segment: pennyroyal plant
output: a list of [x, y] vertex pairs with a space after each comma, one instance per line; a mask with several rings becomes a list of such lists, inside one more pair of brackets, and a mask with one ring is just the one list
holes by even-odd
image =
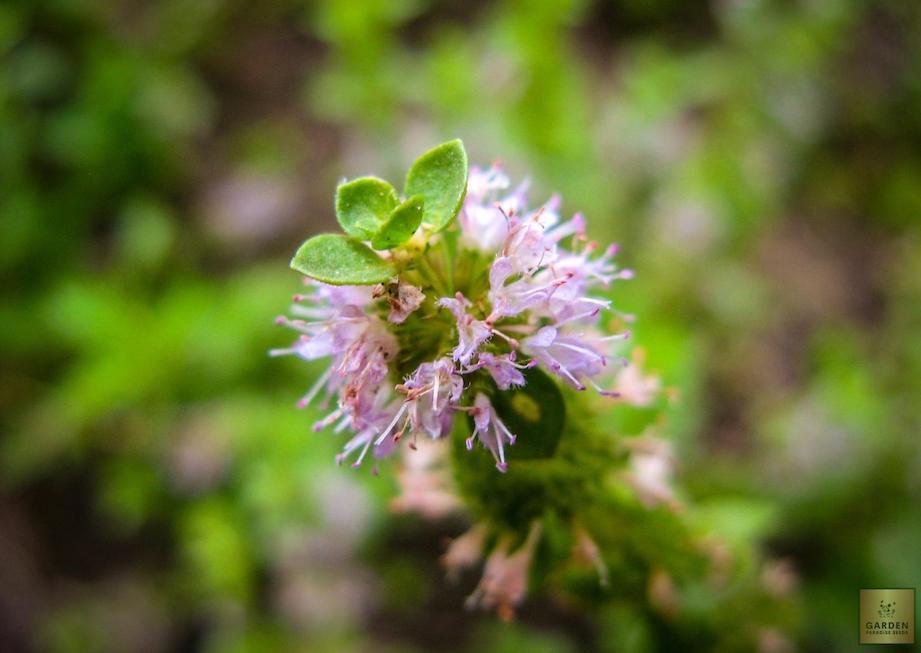
[[[401, 194], [386, 181], [369, 176], [339, 184], [334, 205], [343, 234], [321, 234], [304, 242], [290, 264], [306, 277], [307, 292], [294, 297], [293, 318], [279, 317], [278, 321], [300, 333], [292, 346], [271, 352], [276, 355], [292, 354], [308, 360], [328, 358], [332, 363], [299, 402], [303, 407], [320, 398], [330, 411], [314, 426], [351, 434], [337, 460], [359, 467], [369, 459], [389, 457], [405, 439], [413, 450], [421, 440], [452, 441], [450, 460], [454, 481], [468, 508], [482, 522], [445, 557], [449, 565], [471, 558], [458, 552], [474, 541], [493, 550], [482, 581], [470, 601], [508, 611], [523, 595], [528, 564], [549, 515], [569, 525], [568, 530], [602, 573], [604, 566], [580, 516], [597, 504], [617, 455], [609, 434], [596, 423], [599, 401], [619, 395], [618, 376], [627, 361], [614, 350], [630, 334], [623, 327], [632, 318], [614, 310], [602, 293], [633, 273], [614, 264], [615, 247], [602, 248], [585, 237], [585, 220], [580, 213], [564, 221], [556, 195], [540, 206], [528, 207], [527, 182], [513, 188], [500, 167], [469, 169], [463, 144], [457, 139], [430, 150], [412, 164]], [[480, 451], [488, 451], [494, 465], [486, 465]]]
[[[592, 291], [632, 275], [613, 264], [614, 246], [602, 251], [585, 239], [585, 222], [581, 214], [562, 222], [556, 197], [533, 211], [526, 207], [526, 184], [503, 196], [510, 182], [498, 168], [471, 171], [468, 188], [467, 156], [460, 140], [440, 145], [419, 158], [408, 171], [403, 200], [388, 182], [369, 176], [339, 185], [334, 206], [345, 234], [319, 234], [302, 244], [291, 265], [306, 276], [314, 292], [296, 297], [295, 319], [278, 319], [302, 334], [294, 346], [273, 353], [332, 359], [331, 367], [301, 401], [305, 405], [321, 394], [337, 398], [335, 409], [316, 426], [354, 432], [339, 459], [354, 457], [353, 466], [360, 466], [370, 451], [377, 457], [387, 456], [405, 435], [441, 438], [451, 432], [456, 416], [467, 415], [473, 428], [465, 444], [471, 450], [477, 441], [491, 451], [500, 472], [508, 469], [508, 450], [519, 438], [505, 423], [500, 394], [524, 387], [547, 372], [577, 391], [591, 388], [603, 395], [616, 395], [598, 382], [623, 360], [611, 356], [610, 345], [627, 337], [628, 331], [607, 335], [596, 328], [611, 301], [593, 296]], [[559, 434], [543, 431], [535, 439], [556, 439]], [[540, 384], [549, 395], [559, 392], [554, 384]], [[452, 227], [460, 211], [459, 230]]]

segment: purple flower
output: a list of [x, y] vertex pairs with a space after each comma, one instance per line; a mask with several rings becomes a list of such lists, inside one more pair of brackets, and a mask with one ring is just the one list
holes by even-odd
[[496, 609], [503, 620], [511, 621], [514, 616], [515, 607], [523, 600], [527, 591], [530, 565], [542, 533], [541, 522], [534, 522], [524, 543], [516, 549], [514, 539], [509, 537], [501, 537], [486, 560], [481, 580], [467, 600], [466, 605], [471, 608], [479, 606], [488, 609]]
[[467, 194], [458, 220], [461, 230], [462, 243], [470, 248], [491, 254], [497, 250], [505, 240], [509, 229], [509, 217], [519, 212], [524, 205], [527, 184], [523, 184], [509, 195], [500, 198], [500, 193], [510, 186], [509, 180], [498, 166], [494, 166], [484, 171], [475, 167], [471, 168], [468, 179]]
[[458, 344], [452, 351], [453, 359], [466, 366], [479, 348], [491, 335], [491, 331], [485, 322], [475, 319], [465, 311], [472, 305], [459, 291], [454, 298], [440, 298], [437, 303], [440, 307], [448, 308], [454, 316], [457, 324]]
[[521, 370], [537, 365], [535, 360], [525, 364], [515, 363], [516, 356], [514, 352], [506, 354], [497, 355], [482, 351], [478, 356], [475, 368], [484, 368], [489, 372], [499, 389], [504, 390], [525, 385], [525, 378]]
[[466, 441], [467, 450], [472, 450], [474, 440], [479, 439], [481, 443], [491, 451], [496, 461], [496, 466], [499, 471], [506, 472], [508, 467], [505, 455], [505, 443], [512, 446], [516, 440], [516, 436], [512, 434], [498, 416], [489, 399], [483, 393], [478, 393], [475, 398], [473, 407], [470, 412], [473, 418], [475, 427], [474, 432]]
[[[335, 406], [314, 427], [354, 433], [338, 459], [356, 454], [356, 466], [371, 452], [376, 457], [387, 456], [406, 433], [441, 438], [449, 433], [458, 410], [472, 413], [475, 427], [468, 444], [478, 439], [493, 452], [499, 469], [506, 470], [505, 447], [515, 441], [484, 394], [465, 395], [464, 379], [469, 377], [477, 388], [488, 373], [500, 392], [527, 385], [524, 370], [538, 364], [578, 391], [590, 386], [606, 395], [617, 395], [600, 387], [601, 376], [611, 372], [609, 342], [626, 338], [628, 332], [604, 337], [595, 332], [602, 313], [610, 311], [630, 322], [630, 316], [617, 313], [608, 299], [593, 294], [620, 279], [630, 279], [633, 273], [615, 266], [616, 246], [600, 251], [598, 245], [585, 239], [585, 219], [581, 214], [562, 220], [558, 195], [535, 209], [527, 208], [527, 182], [513, 188], [500, 166], [470, 170], [466, 194], [459, 217], [460, 236], [454, 249], [447, 238], [436, 234], [419, 250], [411, 249], [391, 255], [397, 272], [395, 280], [375, 286], [333, 286], [310, 281], [307, 294], [295, 296], [292, 318], [280, 317], [279, 322], [299, 332], [299, 339], [288, 348], [273, 350], [272, 355], [292, 354], [307, 360], [330, 358], [330, 365], [298, 403], [304, 407], [322, 394], [326, 403], [335, 399]], [[407, 320], [428, 300], [452, 313], [457, 332], [445, 333], [443, 321], [428, 316]], [[427, 359], [408, 374], [402, 384], [394, 385], [408, 360]], [[453, 297], [438, 297], [433, 290], [448, 287], [458, 290]], [[617, 382], [620, 389], [633, 378], [626, 374]], [[645, 400], [645, 393], [632, 392], [631, 401]]]
[[380, 319], [367, 314], [353, 303], [344, 303], [355, 298], [355, 293], [331, 291], [321, 286], [318, 294], [330, 301], [326, 307], [295, 306], [295, 314], [326, 318], [310, 321], [280, 317], [277, 321], [301, 333], [297, 342], [289, 348], [272, 350], [270, 356], [293, 354], [307, 360], [332, 357], [331, 366], [297, 404], [302, 407], [309, 405], [325, 386], [329, 395], [338, 392], [340, 396], [339, 404], [336, 410], [319, 423], [321, 428], [343, 417], [360, 422], [365, 411], [369, 410], [380, 383], [389, 374], [389, 364], [398, 349], [397, 340]]
[[[384, 406], [384, 398], [390, 391], [378, 393], [372, 406], [362, 414], [361, 418], [355, 421], [356, 434], [347, 442], [342, 451], [336, 457], [336, 461], [339, 465], [354, 452], [360, 450], [358, 457], [352, 466], [357, 468], [361, 465], [365, 456], [372, 447], [376, 458], [383, 458], [390, 454], [396, 443], [396, 439], [389, 433], [383, 438], [378, 439], [378, 434], [385, 430], [391, 421], [395, 409], [391, 406]], [[335, 428], [336, 432], [340, 432], [348, 426], [348, 422], [342, 422]]]
[[522, 220], [516, 220], [490, 270], [490, 289], [488, 295], [492, 309], [486, 321], [489, 325], [505, 317], [515, 317], [529, 310], [536, 317], [547, 317], [560, 324], [580, 320], [590, 320], [611, 305], [609, 301], [591, 297], [588, 293], [597, 285], [606, 286], [615, 278], [628, 276], [628, 270], [618, 274], [610, 259], [616, 250], [612, 248], [601, 257], [592, 259], [591, 255], [598, 246], [589, 242], [578, 254], [565, 251], [558, 245], [563, 239], [572, 237], [575, 242], [584, 239], [584, 219], [580, 214], [566, 222], [560, 223], [556, 210], [559, 201], [554, 198], [539, 210]]
[[495, 260], [491, 266], [489, 275], [490, 289], [487, 295], [493, 307], [486, 323], [492, 323], [504, 317], [513, 317], [547, 302], [554, 290], [564, 283], [565, 279], [552, 278], [543, 283], [534, 283], [531, 276], [516, 276], [523, 273], [513, 258], [501, 257]]
[[395, 388], [406, 395], [399, 407], [374, 415], [368, 426], [352, 439], [340, 456], [345, 456], [360, 445], [364, 448], [354, 466], [358, 467], [367, 451], [373, 443], [376, 457], [388, 456], [405, 433], [410, 430], [414, 433], [424, 432], [433, 438], [439, 438], [451, 431], [454, 416], [463, 388], [463, 381], [455, 372], [453, 361], [447, 358], [442, 358], [430, 363], [422, 363], [407, 381]]
[[537, 212], [522, 220], [516, 220], [509, 232], [499, 252], [501, 256], [511, 260], [515, 271], [526, 274], [543, 265], [552, 264], [554, 257], [554, 243], [545, 238], [546, 223], [541, 220], [543, 212]]
[[533, 335], [522, 340], [521, 348], [524, 353], [531, 356], [553, 373], [578, 390], [587, 389], [582, 379], [586, 380], [602, 394], [614, 394], [603, 390], [590, 378], [599, 374], [607, 363], [607, 357], [598, 351], [587, 338], [562, 335], [555, 327], [547, 326], [540, 329]]
[[455, 369], [454, 364], [449, 358], [443, 357], [431, 363], [422, 363], [408, 380], [396, 388], [407, 395], [401, 411], [407, 411], [409, 423], [414, 432], [424, 432], [433, 438], [438, 438], [450, 432], [454, 413], [463, 391], [463, 381]]

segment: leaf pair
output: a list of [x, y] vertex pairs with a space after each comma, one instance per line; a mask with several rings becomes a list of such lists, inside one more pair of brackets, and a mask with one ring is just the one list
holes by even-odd
[[373, 177], [362, 177], [338, 186], [335, 205], [337, 218], [344, 231], [351, 237], [370, 242], [375, 250], [385, 250], [401, 245], [411, 238], [422, 221], [424, 198], [420, 195], [415, 195], [401, 203], [395, 189], [386, 181]]
[[459, 211], [466, 193], [468, 159], [460, 139], [440, 145], [425, 153], [414, 162], [408, 173], [404, 190], [407, 199], [401, 202], [396, 190], [387, 182], [375, 177], [363, 177], [338, 186], [335, 204], [337, 219], [347, 235], [325, 234], [313, 237], [301, 245], [291, 262], [291, 267], [301, 273], [323, 282], [338, 285], [370, 285], [390, 279], [397, 271], [390, 260], [383, 258], [361, 241], [369, 241], [375, 250], [389, 250], [406, 243], [423, 222], [436, 232], [448, 227]]

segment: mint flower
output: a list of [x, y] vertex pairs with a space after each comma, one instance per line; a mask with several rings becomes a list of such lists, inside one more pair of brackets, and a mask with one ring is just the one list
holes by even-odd
[[496, 610], [507, 619], [525, 596], [536, 550], [548, 530], [571, 542], [570, 562], [583, 563], [606, 588], [609, 573], [602, 549], [587, 528], [607, 504], [601, 489], [617, 483], [643, 507], [679, 506], [671, 485], [672, 459], [664, 442], [651, 435], [631, 445], [615, 442], [600, 416], [606, 401], [649, 407], [661, 393], [658, 378], [631, 366], [618, 351], [632, 317], [613, 308], [609, 295], [612, 285], [633, 275], [615, 264], [616, 246], [604, 247], [586, 238], [586, 218], [580, 214], [564, 219], [559, 195], [535, 206], [529, 202], [529, 182], [513, 185], [500, 167], [469, 168], [462, 144], [455, 140], [428, 151], [411, 166], [401, 195], [386, 181], [369, 176], [342, 183], [335, 194], [336, 215], [345, 234], [322, 234], [305, 241], [291, 262], [309, 290], [295, 296], [290, 316], [277, 321], [297, 333], [294, 343], [270, 354], [329, 360], [329, 366], [297, 403], [302, 408], [316, 403], [325, 411], [314, 427], [343, 435], [346, 442], [335, 460], [356, 466], [402, 453], [397, 475], [400, 491], [391, 508], [435, 517], [463, 510], [475, 519], [470, 531], [453, 542], [442, 560], [451, 576], [481, 560], [485, 562], [483, 576], [466, 605]]
[[336, 405], [314, 426], [352, 434], [338, 458], [360, 467], [370, 451], [376, 459], [389, 455], [404, 437], [438, 439], [449, 437], [459, 420], [467, 426], [466, 448], [478, 443], [490, 451], [500, 472], [508, 471], [509, 453], [518, 437], [541, 437], [528, 433], [514, 434], [501, 413], [507, 406], [503, 392], [528, 392], [529, 380], [542, 370], [579, 392], [591, 388], [602, 396], [614, 396], [615, 368], [625, 361], [612, 353], [613, 344], [628, 337], [628, 332], [605, 334], [597, 326], [602, 315], [611, 309], [611, 302], [595, 293], [632, 274], [614, 265], [615, 247], [602, 250], [586, 238], [584, 216], [561, 219], [558, 195], [533, 209], [529, 208], [526, 182], [513, 188], [501, 168], [468, 169], [460, 141], [442, 145], [419, 158], [409, 173], [403, 199], [387, 182], [370, 176], [339, 185], [336, 200], [337, 217], [347, 236], [324, 234], [305, 242], [291, 264], [306, 276], [311, 292], [296, 297], [291, 317], [277, 320], [300, 334], [290, 347], [272, 351], [273, 355], [292, 354], [308, 360], [330, 358], [330, 367], [298, 403], [303, 407], [320, 397]]
[[474, 406], [471, 411], [475, 427], [473, 435], [466, 440], [466, 446], [468, 450], [472, 449], [474, 440], [479, 439], [492, 453], [496, 461], [496, 465], [499, 470], [505, 472], [507, 468], [505, 452], [505, 444], [512, 446], [518, 437], [511, 433], [498, 415], [487, 397], [479, 392], [474, 399]]
[[535, 523], [531, 527], [523, 544], [516, 549], [513, 548], [513, 541], [509, 538], [501, 539], [486, 561], [482, 578], [472, 594], [467, 599], [468, 607], [484, 607], [488, 609], [496, 609], [501, 618], [507, 621], [511, 620], [515, 606], [523, 599], [528, 587], [528, 574], [534, 552], [540, 537], [542, 528], [539, 523]]

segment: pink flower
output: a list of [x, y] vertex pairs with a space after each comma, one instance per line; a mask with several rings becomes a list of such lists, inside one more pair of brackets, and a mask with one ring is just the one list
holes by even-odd
[[[327, 300], [327, 305], [294, 307], [295, 314], [322, 318], [314, 321], [281, 317], [276, 321], [302, 333], [297, 342], [289, 348], [272, 350], [270, 356], [293, 354], [307, 360], [331, 357], [331, 366], [299, 401], [301, 407], [309, 405], [325, 386], [328, 395], [339, 392], [339, 407], [318, 423], [322, 428], [343, 418], [358, 428], [370, 417], [364, 413], [371, 411], [379, 385], [388, 375], [390, 362], [398, 349], [396, 338], [379, 318], [367, 314], [353, 302], [363, 300], [370, 295], [370, 291], [357, 293], [339, 287], [319, 286], [316, 298]], [[300, 302], [306, 298], [296, 297]]]
[[558, 211], [560, 204], [560, 197], [554, 194], [549, 201], [535, 211], [519, 219], [513, 219], [511, 228], [499, 252], [500, 256], [507, 257], [513, 260], [517, 271], [528, 274], [542, 267], [551, 266], [556, 262], [560, 254], [557, 245], [564, 239], [571, 236], [584, 237], [585, 222], [580, 213], [568, 221], [561, 224]]
[[[552, 385], [553, 403], [571, 400], [572, 391], [590, 387], [607, 396], [621, 393], [626, 401], [645, 406], [659, 389], [658, 380], [632, 368], [621, 373], [612, 343], [630, 334], [605, 335], [606, 313], [632, 320], [614, 309], [606, 291], [616, 281], [633, 277], [615, 264], [616, 247], [602, 248], [586, 238], [586, 220], [580, 213], [564, 220], [558, 195], [540, 205], [528, 207], [527, 182], [514, 187], [498, 165], [485, 170], [471, 168], [457, 224], [430, 224], [390, 251], [371, 252], [350, 241], [354, 255], [331, 261], [321, 255], [336, 237], [306, 242], [291, 263], [297, 269], [329, 279], [378, 283], [374, 286], [335, 286], [310, 282], [310, 290], [295, 299], [292, 318], [278, 318], [299, 336], [290, 347], [271, 351], [272, 355], [290, 354], [306, 360], [328, 358], [330, 365], [298, 403], [303, 406], [322, 395], [327, 414], [314, 425], [348, 436], [336, 461], [358, 467], [366, 460], [393, 455], [404, 437], [409, 436], [398, 478], [401, 490], [391, 507], [438, 518], [463, 506], [451, 484], [450, 468], [460, 461], [438, 455], [452, 449], [447, 437], [461, 437], [469, 451], [478, 443], [488, 450], [498, 471], [507, 474], [517, 435], [530, 436], [505, 407], [519, 401], [548, 401], [545, 384]], [[532, 559], [542, 535], [541, 521], [532, 522], [523, 542], [518, 519], [493, 518], [453, 542], [442, 560], [451, 575], [482, 560], [485, 544], [492, 545], [480, 580], [466, 605], [496, 610], [507, 620], [525, 596]], [[668, 447], [653, 438], [631, 438], [628, 469], [617, 472], [619, 481], [644, 504], [678, 506], [670, 484], [673, 464]], [[608, 584], [608, 570], [598, 545], [576, 521], [578, 511], [564, 511], [564, 520], [572, 530], [573, 551], [596, 569], [602, 585]], [[465, 499], [477, 502], [499, 499], [516, 476], [542, 476], [539, 468], [524, 464], [493, 484], [465, 488]], [[567, 428], [563, 433], [571, 448], [579, 448], [579, 429]], [[428, 169], [422, 164], [411, 171], [407, 185], [410, 190]], [[588, 498], [577, 486], [570, 502], [577, 508]], [[581, 482], [586, 479], [533, 478], [536, 483]], [[465, 464], [485, 462], [485, 454], [472, 456]], [[344, 191], [337, 208], [352, 207]], [[539, 366], [554, 378], [526, 369]], [[521, 394], [501, 394], [523, 387]]]
[[[393, 407], [386, 404], [386, 397], [390, 392], [382, 388], [377, 394], [371, 406], [366, 409], [360, 419], [351, 424], [352, 428], [356, 431], [336, 457], [336, 462], [341, 465], [354, 451], [359, 451], [358, 457], [351, 465], [356, 468], [360, 467], [368, 451], [373, 448], [375, 458], [385, 458], [392, 450], [396, 441], [395, 437], [388, 432], [392, 430], [392, 416], [394, 412]], [[336, 426], [335, 431], [340, 432], [350, 425], [347, 417]], [[377, 439], [378, 434], [387, 429], [385, 436], [391, 436]], [[325, 424], [320, 424], [320, 428], [328, 426], [332, 421]]]
[[442, 565], [446, 568], [449, 579], [456, 580], [462, 570], [473, 566], [481, 560], [483, 549], [488, 532], [487, 527], [482, 523], [474, 526], [466, 532], [452, 541], [441, 559]]
[[484, 368], [489, 372], [499, 389], [504, 390], [525, 385], [526, 379], [521, 371], [537, 364], [535, 360], [525, 364], [515, 363], [516, 356], [514, 352], [506, 354], [497, 355], [482, 351], [478, 356], [475, 368]]
[[452, 351], [453, 359], [466, 366], [479, 348], [491, 335], [491, 331], [485, 322], [475, 319], [465, 311], [472, 305], [459, 291], [454, 298], [440, 298], [437, 303], [440, 307], [448, 308], [454, 316], [457, 324], [458, 344]]
[[661, 390], [661, 382], [658, 376], [651, 374], [644, 374], [637, 356], [635, 356], [633, 364], [626, 366], [618, 375], [615, 382], [615, 390], [620, 398], [627, 403], [635, 406], [642, 407], [650, 405]]
[[468, 175], [467, 194], [465, 198], [465, 204], [479, 204], [495, 202], [498, 198], [499, 192], [509, 188], [510, 181], [499, 165], [494, 165], [484, 170], [476, 166], [471, 167]]
[[[611, 369], [607, 342], [627, 338], [629, 332], [603, 337], [593, 331], [604, 311], [616, 312], [608, 299], [592, 295], [595, 291], [633, 274], [614, 265], [616, 246], [600, 252], [597, 244], [585, 240], [585, 218], [580, 214], [562, 221], [558, 195], [533, 210], [527, 207], [527, 182], [512, 189], [500, 167], [471, 170], [459, 220], [460, 238], [452, 250], [446, 238], [433, 237], [422, 251], [404, 254], [430, 259], [417, 266], [404, 266], [403, 253], [394, 260], [398, 278], [376, 286], [334, 286], [308, 281], [311, 291], [295, 298], [294, 319], [278, 318], [301, 335], [289, 348], [273, 350], [272, 355], [292, 354], [307, 360], [329, 357], [331, 364], [298, 403], [303, 407], [323, 393], [325, 402], [336, 399], [336, 406], [314, 426], [353, 432], [339, 459], [355, 454], [358, 466], [370, 450], [376, 458], [389, 454], [406, 432], [439, 438], [449, 433], [457, 411], [471, 411], [475, 427], [467, 446], [478, 439], [492, 452], [498, 469], [506, 471], [506, 449], [515, 439], [482, 392], [464, 400], [464, 377], [477, 389], [488, 374], [500, 392], [526, 385], [524, 370], [538, 364], [578, 391], [590, 386], [607, 396], [618, 393], [602, 389], [598, 380]], [[631, 403], [644, 404], [658, 388], [652, 380], [629, 370], [618, 378], [617, 387]], [[446, 339], [442, 320], [407, 319], [429, 299], [453, 313], [457, 339]], [[407, 360], [431, 360], [418, 365], [400, 385], [392, 385]], [[469, 295], [437, 298], [432, 289], [456, 285]]]
[[478, 393], [475, 398], [473, 407], [471, 411], [475, 427], [474, 432], [466, 441], [466, 448], [472, 451], [474, 440], [478, 440], [491, 451], [496, 461], [496, 466], [499, 471], [506, 472], [508, 468], [505, 453], [505, 443], [512, 446], [516, 440], [516, 436], [512, 434], [499, 417], [489, 400], [484, 394]]
[[535, 334], [524, 339], [521, 348], [524, 353], [535, 358], [542, 365], [578, 390], [585, 390], [586, 386], [580, 379], [585, 379], [594, 384], [589, 378], [600, 373], [606, 364], [606, 357], [597, 350], [583, 338], [562, 335], [555, 327], [547, 326], [538, 330]]
[[630, 439], [626, 441], [631, 451], [629, 471], [625, 472], [624, 477], [642, 503], [649, 508], [663, 503], [673, 510], [681, 509], [671, 484], [673, 474], [674, 462], [671, 444], [661, 438], [645, 435], [638, 438]]
[[509, 228], [509, 218], [517, 213], [523, 208], [526, 198], [525, 194], [527, 183], [522, 184], [510, 194], [503, 197], [501, 193], [509, 187], [509, 180], [498, 165], [484, 171], [475, 167], [471, 168], [468, 178], [467, 193], [458, 221], [461, 229], [461, 242], [468, 247], [490, 254], [494, 253], [506, 239]]
[[450, 359], [442, 358], [434, 362], [421, 364], [405, 383], [397, 386], [397, 390], [405, 393], [406, 397], [399, 407], [388, 411], [382, 410], [348, 443], [340, 458], [345, 456], [360, 445], [364, 448], [353, 467], [359, 466], [369, 448], [373, 445], [376, 457], [383, 457], [390, 454], [397, 443], [409, 429], [414, 433], [426, 433], [433, 438], [438, 438], [450, 432], [453, 421], [453, 415], [463, 390], [463, 380], [455, 373], [454, 366]]
[[534, 522], [524, 543], [516, 550], [512, 550], [513, 540], [508, 537], [502, 538], [487, 559], [482, 578], [472, 594], [467, 599], [468, 607], [480, 607], [497, 610], [501, 618], [509, 622], [514, 615], [514, 609], [523, 599], [527, 591], [528, 579], [528, 570], [542, 531], [539, 522]]
[[[610, 260], [617, 251], [616, 245], [609, 247], [601, 257], [591, 258], [598, 245], [589, 241], [579, 254], [574, 253], [562, 255], [553, 265], [536, 276], [536, 280], [546, 282], [552, 279], [566, 278], [566, 282], [557, 289], [549, 299], [548, 313], [559, 325], [576, 321], [593, 321], [600, 311], [610, 309], [611, 305], [610, 301], [592, 297], [589, 293], [597, 287], [607, 288], [614, 280], [632, 278], [633, 273], [629, 270], [619, 270]], [[631, 321], [631, 317], [623, 315], [625, 321]]]
[[529, 273], [541, 266], [551, 264], [554, 258], [554, 249], [553, 244], [545, 239], [545, 225], [541, 221], [541, 213], [539, 212], [521, 220], [516, 220], [500, 250], [500, 255], [511, 260], [516, 270], [522, 273]]
[[398, 512], [416, 512], [429, 519], [437, 519], [457, 512], [461, 507], [460, 498], [451, 490], [450, 473], [445, 464], [446, 444], [442, 441], [427, 443], [414, 449], [405, 449], [402, 458], [404, 465], [398, 476], [400, 495], [391, 502], [391, 508]]
[[484, 252], [494, 252], [505, 238], [508, 231], [508, 219], [495, 198], [498, 190], [507, 188], [509, 179], [494, 168], [484, 174], [472, 169], [468, 179], [468, 192], [461, 212], [458, 219], [464, 244]]
[[453, 415], [463, 391], [463, 380], [456, 372], [452, 361], [445, 357], [430, 363], [422, 363], [408, 380], [396, 388], [407, 395], [400, 412], [406, 411], [410, 425], [414, 432], [423, 432], [436, 439], [450, 432], [453, 419]]
[[509, 257], [499, 257], [491, 265], [489, 276], [490, 287], [488, 297], [493, 309], [486, 321], [490, 324], [504, 317], [513, 317], [547, 302], [554, 290], [567, 280], [554, 277], [535, 283], [532, 277], [518, 266], [518, 261]]
[[595, 569], [598, 575], [599, 583], [602, 587], [608, 587], [609, 583], [609, 572], [600, 550], [596, 543], [585, 528], [580, 525], [576, 525], [574, 534], [576, 539], [575, 548], [576, 553], [592, 565]]

